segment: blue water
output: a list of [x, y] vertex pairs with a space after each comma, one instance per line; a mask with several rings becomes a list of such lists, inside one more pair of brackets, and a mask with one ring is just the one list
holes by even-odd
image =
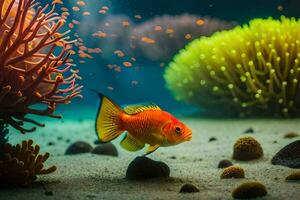
[[[300, 15], [299, 9], [300, 3], [296, 0], [282, 1], [284, 0], [265, 0], [267, 1], [255, 0], [242, 1], [234, 0], [225, 1], [209, 0], [178, 0], [174, 1], [164, 0], [99, 0], [85, 0], [86, 5], [78, 12], [73, 11], [71, 7], [76, 6], [76, 0], [68, 0], [62, 5], [58, 4], [56, 9], [58, 13], [62, 12], [60, 8], [65, 7], [69, 9], [70, 15], [67, 23], [69, 23], [74, 19], [81, 22], [81, 25], [77, 26], [72, 30], [71, 34], [77, 33], [84, 41], [86, 46], [93, 48], [102, 47], [101, 40], [93, 38], [91, 34], [100, 30], [96, 27], [101, 23], [104, 23], [108, 16], [121, 15], [126, 16], [130, 21], [136, 25], [142, 24], [145, 21], [161, 15], [180, 15], [185, 13], [212, 17], [238, 24], [242, 24], [256, 17], [267, 17], [271, 16], [277, 18], [282, 15], [288, 16], [299, 17]], [[98, 97], [91, 90], [96, 90], [108, 96], [120, 105], [143, 102], [153, 102], [175, 114], [180, 116], [189, 115], [199, 111], [199, 109], [174, 100], [170, 92], [166, 89], [163, 74], [165, 67], [160, 67], [161, 62], [153, 61], [140, 57], [129, 51], [125, 52], [137, 60], [132, 67], [121, 67], [123, 72], [117, 72], [108, 68], [107, 64], [115, 64], [122, 65], [122, 62], [129, 58], [122, 59], [113, 54], [113, 50], [119, 47], [114, 43], [111, 52], [106, 52], [103, 58], [103, 54], [93, 55], [94, 59], [86, 59], [84, 63], [79, 63], [80, 59], [76, 57], [73, 59], [81, 73], [82, 80], [78, 83], [84, 86], [82, 93], [84, 99], [74, 99], [70, 105], [60, 105], [57, 112], [66, 116], [64, 118], [73, 117], [76, 112], [76, 118], [93, 118], [98, 106]], [[109, 9], [105, 15], [98, 13], [102, 6], [107, 6]], [[81, 16], [84, 11], [95, 13], [88, 16]], [[142, 19], [137, 19], [133, 16], [138, 15], [142, 15]], [[104, 44], [107, 47], [112, 46], [109, 42]], [[166, 66], [171, 59], [163, 62]], [[44, 4], [53, 2], [49, 0], [42, 3]], [[118, 33], [123, 30], [121, 28]], [[138, 70], [134, 68], [138, 66]]]

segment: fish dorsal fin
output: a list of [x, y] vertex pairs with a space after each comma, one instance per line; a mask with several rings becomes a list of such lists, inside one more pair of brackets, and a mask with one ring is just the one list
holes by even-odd
[[139, 104], [129, 105], [125, 107], [124, 106], [124, 111], [128, 114], [136, 114], [143, 111], [150, 110], [161, 110], [160, 107], [159, 108], [156, 104], [150, 103], [146, 103], [144, 104]]
[[127, 133], [124, 137], [122, 141], [120, 143], [121, 146], [125, 149], [129, 151], [133, 152], [137, 151], [141, 149], [145, 146], [145, 144], [132, 136], [128, 131]]

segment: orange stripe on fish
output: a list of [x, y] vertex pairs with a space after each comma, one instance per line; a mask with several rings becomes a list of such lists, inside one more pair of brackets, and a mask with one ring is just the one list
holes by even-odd
[[134, 152], [142, 149], [145, 145], [149, 145], [146, 151], [146, 155], [153, 152], [161, 146], [168, 146], [175, 145], [192, 139], [192, 132], [185, 124], [181, 122], [175, 117], [169, 113], [160, 109], [157, 105], [153, 104], [139, 105], [130, 105], [122, 109], [107, 97], [99, 93], [98, 94], [101, 100], [97, 115], [95, 126], [99, 141], [104, 143], [109, 142], [120, 136], [123, 132], [127, 132], [120, 144], [126, 150]]

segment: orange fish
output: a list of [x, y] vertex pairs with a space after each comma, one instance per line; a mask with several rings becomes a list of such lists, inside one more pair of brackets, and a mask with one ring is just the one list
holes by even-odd
[[145, 155], [152, 153], [161, 146], [169, 146], [178, 144], [186, 141], [190, 141], [192, 137], [192, 131], [175, 117], [169, 113], [160, 109], [157, 105], [152, 104], [146, 105], [130, 105], [122, 109], [108, 98], [100, 93], [97, 93], [101, 99], [101, 104], [100, 104], [96, 120], [96, 131], [100, 142], [104, 143], [112, 141], [126, 131], [126, 133], [120, 144], [125, 149], [132, 152], [140, 150], [147, 144], [149, 145]]

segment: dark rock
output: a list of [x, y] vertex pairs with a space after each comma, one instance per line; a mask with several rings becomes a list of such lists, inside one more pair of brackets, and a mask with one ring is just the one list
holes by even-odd
[[48, 144], [46, 145], [51, 146], [55, 145], [55, 143], [53, 142], [48, 142]]
[[289, 132], [285, 134], [284, 137], [284, 138], [291, 139], [299, 136], [297, 133], [293, 132]]
[[221, 160], [218, 165], [218, 168], [226, 168], [233, 165], [233, 163], [231, 161], [227, 160]]
[[175, 156], [171, 156], [170, 159], [177, 159], [177, 157]]
[[60, 141], [64, 138], [62, 136], [58, 136], [57, 139], [59, 141]]
[[66, 143], [70, 143], [70, 139], [66, 139], [66, 141], [65, 139]]
[[89, 195], [88, 193], [87, 198], [96, 198], [96, 195], [90, 194]]
[[292, 168], [300, 168], [300, 140], [297, 140], [293, 142], [284, 147], [272, 158], [271, 163], [274, 165], [280, 165]]
[[180, 192], [181, 193], [191, 193], [200, 192], [200, 191], [197, 187], [192, 184], [185, 184], [181, 187]]
[[234, 160], [247, 161], [257, 159], [262, 157], [263, 155], [263, 150], [260, 144], [255, 138], [248, 136], [240, 138], [239, 138], [234, 145], [233, 158]]
[[101, 144], [96, 146], [92, 151], [92, 153], [100, 155], [107, 155], [114, 156], [118, 156], [118, 152], [115, 146], [111, 143], [104, 143], [106, 144]]
[[100, 142], [99, 140], [94, 140], [94, 144], [96, 145], [101, 143]]
[[44, 195], [45, 194], [47, 196], [53, 196], [53, 192], [51, 191], [45, 191]]
[[92, 147], [89, 143], [82, 141], [78, 141], [74, 143], [69, 146], [66, 151], [65, 154], [68, 155], [76, 154], [85, 153], [91, 152], [93, 148]]
[[250, 128], [246, 129], [243, 133], [245, 134], [254, 133], [254, 132], [253, 128]]
[[145, 156], [139, 156], [141, 157], [136, 157], [129, 165], [126, 172], [126, 178], [130, 180], [142, 180], [154, 178], [168, 178], [170, 174], [170, 169], [167, 164], [163, 163], [164, 162], [155, 161]]
[[238, 178], [245, 178], [245, 174], [244, 169], [238, 166], [232, 166], [225, 168], [221, 175], [221, 179], [225, 179]]
[[247, 199], [260, 197], [268, 195], [267, 194], [267, 190], [265, 186], [262, 183], [253, 181], [251, 182], [249, 182], [243, 183], [233, 190], [232, 195], [233, 198], [240, 199]]
[[216, 141], [218, 139], [215, 137], [210, 137], [209, 140], [209, 142]]
[[295, 171], [297, 172], [293, 172], [289, 174], [286, 178], [286, 181], [300, 181], [300, 171]]

